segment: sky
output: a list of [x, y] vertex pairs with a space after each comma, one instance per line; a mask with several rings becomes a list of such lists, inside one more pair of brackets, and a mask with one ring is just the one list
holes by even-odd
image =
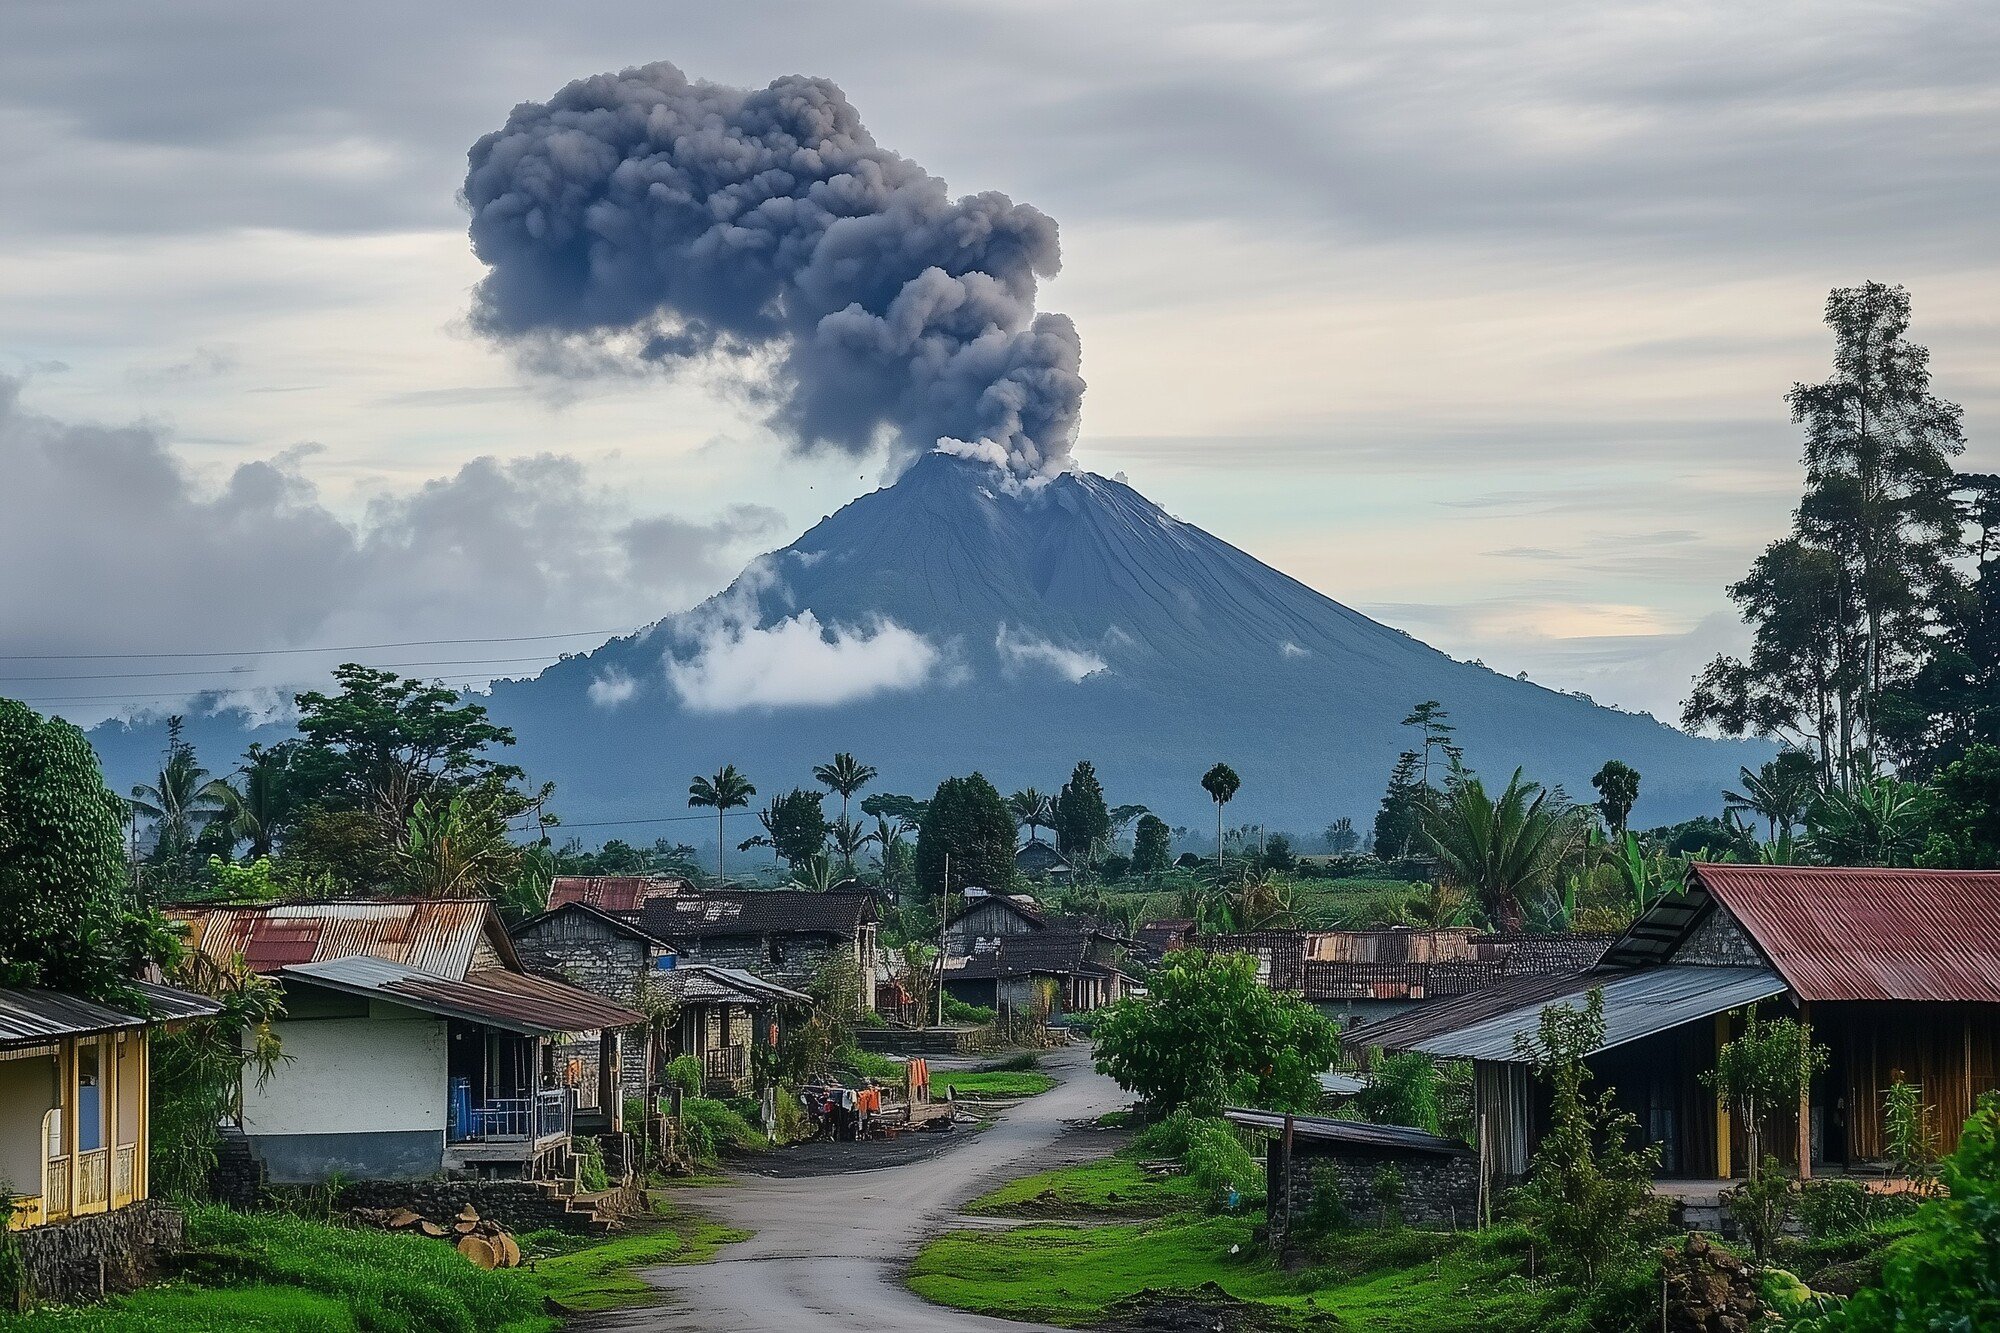
[[0, 30], [0, 565], [25, 574], [0, 585], [0, 691], [85, 720], [203, 686], [304, 681], [344, 654], [258, 651], [385, 643], [368, 660], [460, 681], [514, 673], [700, 601], [752, 557], [894, 475], [889, 454], [795, 456], [735, 379], [693, 368], [581, 378], [544, 375], [472, 327], [476, 260], [459, 196], [472, 143], [573, 79], [657, 60], [743, 88], [802, 72], [839, 83], [878, 141], [967, 193], [999, 190], [1060, 224], [1061, 266], [1038, 303], [1075, 321], [1086, 387], [1075, 457], [1319, 590], [1459, 656], [1671, 719], [1696, 668], [1744, 639], [1723, 590], [1785, 526], [1801, 480], [1785, 390], [1826, 373], [1831, 343], [1818, 319], [1828, 289], [1869, 279], [1907, 285], [1941, 394], [1965, 405], [1969, 465], [2000, 469], [2000, 254], [1992, 243], [2000, 196], [2000, 8], [1980, 3], [1241, 3], [636, 3], [300, 6], [16, 0]]

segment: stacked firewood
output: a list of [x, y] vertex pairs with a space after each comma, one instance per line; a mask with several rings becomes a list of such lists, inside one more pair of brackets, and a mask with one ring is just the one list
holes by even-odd
[[497, 1223], [483, 1218], [472, 1205], [466, 1204], [450, 1223], [440, 1224], [409, 1208], [355, 1210], [354, 1217], [357, 1222], [393, 1231], [413, 1233], [450, 1243], [473, 1264], [484, 1269], [518, 1267], [521, 1262], [521, 1250], [514, 1237]]

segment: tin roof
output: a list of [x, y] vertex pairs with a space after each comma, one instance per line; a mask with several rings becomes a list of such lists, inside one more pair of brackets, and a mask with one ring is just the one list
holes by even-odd
[[[1381, 1125], [1360, 1121], [1294, 1114], [1290, 1119], [1293, 1139], [1343, 1144], [1392, 1151], [1411, 1151], [1437, 1155], [1456, 1156], [1470, 1154], [1467, 1144], [1410, 1127]], [[1279, 1134], [1285, 1130], [1287, 1118], [1284, 1113], [1253, 1109], [1225, 1108], [1225, 1119], [1244, 1127]]]
[[363, 955], [400, 962], [433, 975], [462, 979], [471, 968], [483, 941], [509, 966], [518, 966], [510, 941], [487, 899], [371, 899], [233, 906], [184, 906], [165, 909], [167, 916], [188, 926], [191, 944], [222, 963], [241, 953], [246, 965], [256, 972], [275, 972], [289, 965]]
[[2000, 1003], [2000, 871], [1969, 871], [1700, 864], [1691, 869], [1691, 879], [1730, 912], [1800, 998], [1809, 1001], [1887, 1000]]
[[1589, 974], [1586, 985], [1568, 995], [1525, 1003], [1433, 1036], [1396, 1043], [1398, 1048], [1440, 1057], [1526, 1064], [1516, 1040], [1537, 1033], [1543, 1008], [1554, 1002], [1576, 1003], [1583, 991], [1602, 988], [1604, 1000], [1605, 1039], [1589, 1053], [1594, 1054], [1786, 992], [1785, 979], [1769, 969], [1749, 967], [1715, 967], [1668, 964], [1625, 973], [1599, 972]]
[[511, 938], [519, 940], [537, 933], [539, 928], [553, 919], [566, 914], [588, 918], [621, 935], [663, 948], [667, 946], [640, 928], [633, 917], [616, 915], [581, 901], [571, 901], [548, 909], [524, 920], [512, 927], [509, 932]]
[[734, 1003], [755, 1006], [784, 1002], [811, 1004], [811, 996], [766, 980], [744, 970], [699, 963], [685, 963], [655, 975], [653, 984], [664, 994], [684, 1001]]
[[648, 899], [633, 919], [648, 934], [666, 943], [692, 938], [798, 933], [853, 937], [862, 925], [877, 920], [876, 900], [871, 893], [793, 890], [740, 890], [715, 892], [709, 891]]
[[565, 983], [502, 969], [475, 970], [461, 980], [442, 977], [396, 961], [367, 956], [350, 956], [289, 965], [276, 972], [281, 980], [320, 986], [362, 996], [376, 996], [411, 1008], [530, 1035], [547, 1035], [633, 1026], [646, 1021], [641, 1013]]
[[580, 903], [609, 912], [636, 912], [651, 898], [672, 896], [693, 887], [686, 879], [677, 876], [643, 875], [639, 876], [558, 876], [553, 879], [547, 905], [552, 910], [573, 903]]
[[1378, 1046], [1391, 1050], [1406, 1050], [1418, 1043], [1478, 1023], [1523, 1006], [1538, 1007], [1587, 990], [1593, 982], [1593, 973], [1580, 969], [1569, 973], [1531, 976], [1502, 981], [1460, 996], [1429, 1003], [1372, 1021], [1352, 1025], [1342, 1030], [1342, 1043], [1355, 1050]]
[[0, 1048], [35, 1045], [65, 1037], [137, 1028], [217, 1014], [222, 1006], [205, 995], [140, 981], [134, 985], [145, 1001], [149, 1012], [142, 1015], [72, 995], [36, 988], [0, 988]]

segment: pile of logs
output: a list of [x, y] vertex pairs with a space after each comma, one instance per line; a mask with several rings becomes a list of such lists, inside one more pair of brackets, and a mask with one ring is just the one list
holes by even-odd
[[355, 1221], [393, 1231], [413, 1233], [450, 1243], [475, 1266], [485, 1269], [518, 1267], [522, 1259], [520, 1247], [513, 1237], [495, 1222], [482, 1218], [472, 1205], [466, 1204], [449, 1224], [439, 1224], [408, 1208], [354, 1210]]
[[1691, 1234], [1682, 1246], [1663, 1252], [1664, 1283], [1661, 1326], [1670, 1333], [1743, 1333], [1777, 1317], [1767, 1313], [1747, 1264], [1735, 1254], [1699, 1234]]

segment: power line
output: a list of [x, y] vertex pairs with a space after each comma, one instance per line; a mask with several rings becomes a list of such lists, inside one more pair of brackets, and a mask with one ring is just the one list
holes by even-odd
[[617, 636], [637, 632], [629, 627], [533, 635], [474, 638], [442, 638], [353, 645], [283, 648], [158, 652], [47, 654], [0, 654], [0, 661], [28, 661], [115, 660], [228, 656], [237, 657], [294, 654], [353, 652], [438, 645], [533, 642], [575, 637]]
[[[549, 827], [562, 830], [585, 828], [695, 821], [712, 821], [717, 817], [711, 813], [618, 820], [592, 821], [576, 823], [560, 822]], [[725, 812], [724, 818], [753, 818], [760, 812], [748, 810]]]
[[[248, 688], [281, 688], [275, 684], [268, 686], [252, 686], [247, 684], [233, 689], [226, 687], [206, 687], [186, 693], [145, 692], [126, 694], [82, 695], [20, 697], [15, 702], [42, 705], [72, 703], [90, 703], [140, 700], [177, 701], [189, 699], [195, 694], [225, 694]], [[489, 672], [440, 676], [432, 679], [444, 682], [480, 681], [499, 678]]]

